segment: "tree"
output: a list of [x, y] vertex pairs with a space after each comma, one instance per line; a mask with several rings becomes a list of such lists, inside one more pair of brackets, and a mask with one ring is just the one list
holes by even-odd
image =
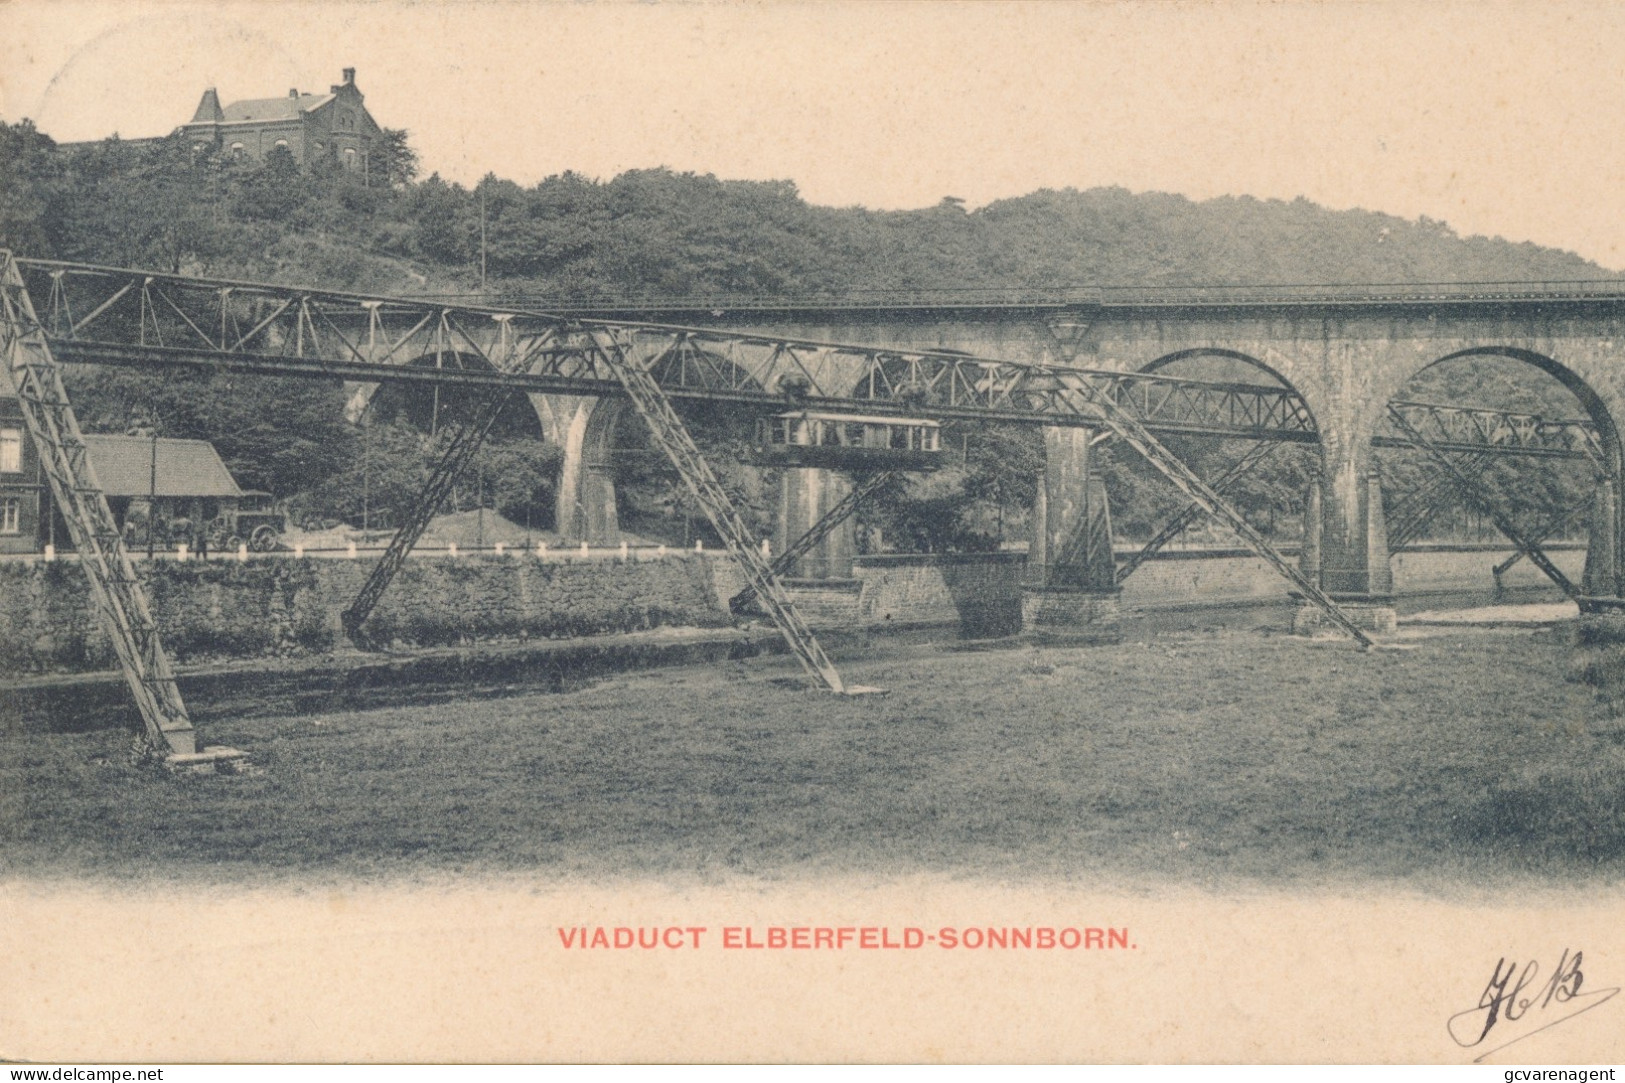
[[218, 160], [174, 137], [151, 143], [126, 143], [115, 137], [71, 153], [66, 166], [71, 189], [62, 204], [60, 249], [65, 257], [135, 267], [150, 267], [176, 273], [206, 269], [209, 258], [228, 247], [233, 229], [221, 210], [225, 189]]
[[78, 417], [86, 431], [123, 433], [136, 424], [154, 424], [161, 436], [205, 440], [213, 444], [242, 488], [267, 490], [283, 498], [322, 486], [354, 456], [357, 434], [345, 421], [342, 383], [301, 379], [273, 379], [201, 372], [171, 373], [119, 368], [71, 367], [64, 376]]
[[52, 140], [38, 131], [30, 120], [25, 119], [14, 125], [0, 121], [0, 246], [19, 254], [49, 256], [55, 252], [51, 234], [65, 185], [59, 155]]
[[458, 185], [447, 184], [438, 174], [434, 174], [412, 190], [408, 208], [414, 224], [414, 243], [418, 253], [429, 260], [443, 264], [466, 265], [473, 251], [473, 239], [478, 225], [471, 211], [469, 194]]
[[341, 519], [356, 526], [391, 528], [399, 526], [414, 505], [426, 483], [435, 460], [436, 443], [403, 421], [371, 422], [354, 431], [347, 445], [353, 450], [340, 469], [306, 491], [295, 503], [301, 518]]
[[[488, 440], [480, 451], [473, 468], [483, 480], [484, 503], [512, 521], [536, 527], [551, 526], [554, 521], [554, 502], [559, 471], [563, 458], [563, 450], [558, 445], [534, 440]], [[465, 480], [463, 489], [470, 488]]]
[[409, 145], [409, 132], [404, 129], [384, 128], [369, 161], [369, 183], [403, 190], [416, 179], [420, 164], [418, 152]]

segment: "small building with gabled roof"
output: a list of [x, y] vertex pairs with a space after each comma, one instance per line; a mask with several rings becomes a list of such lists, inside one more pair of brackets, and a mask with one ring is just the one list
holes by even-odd
[[[145, 521], [154, 506], [162, 523], [183, 519], [201, 525], [237, 507], [245, 495], [211, 443], [203, 440], [93, 434], [84, 435], [92, 469], [121, 528], [132, 511]], [[39, 553], [48, 542], [63, 550], [71, 546], [65, 525], [51, 509], [52, 502], [33, 443], [27, 434], [14, 398], [0, 395], [0, 553]]]
[[100, 486], [109, 499], [157, 497], [162, 500], [213, 500], [241, 498], [242, 491], [212, 444], [204, 440], [114, 435], [86, 434], [84, 440]]
[[303, 93], [294, 87], [285, 97], [237, 100], [223, 106], [214, 87], [205, 90], [192, 120], [178, 131], [196, 147], [214, 150], [260, 163], [277, 147], [285, 147], [300, 165], [329, 159], [366, 178], [371, 172], [373, 152], [381, 145], [382, 130], [367, 111], [363, 95], [355, 84], [355, 68], [344, 68], [342, 82], [332, 86], [327, 94]]

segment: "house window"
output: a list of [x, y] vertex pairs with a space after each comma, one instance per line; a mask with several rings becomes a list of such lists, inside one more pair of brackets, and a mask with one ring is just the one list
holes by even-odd
[[356, 151], [352, 148], [346, 148], [344, 151], [344, 159], [346, 168], [354, 169], [356, 166]]
[[0, 429], [0, 473], [21, 473], [22, 431], [15, 428]]
[[234, 142], [231, 147], [231, 153], [234, 158], [239, 158], [243, 157], [245, 150], [244, 144], [240, 142]]
[[16, 497], [5, 497], [0, 499], [0, 535], [15, 535], [20, 533], [20, 519], [21, 499]]

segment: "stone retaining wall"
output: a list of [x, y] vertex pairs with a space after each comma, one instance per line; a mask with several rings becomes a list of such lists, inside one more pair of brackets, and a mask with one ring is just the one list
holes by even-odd
[[[670, 626], [719, 627], [730, 623], [716, 601], [711, 559], [677, 556], [653, 560], [536, 561], [522, 556], [409, 559], [366, 626], [376, 639], [410, 647], [580, 636]], [[136, 563], [168, 650], [177, 661], [330, 651], [343, 638], [339, 617], [371, 570], [369, 561], [279, 558], [274, 559]], [[96, 621], [87, 583], [77, 560], [0, 562], [0, 676], [105, 669], [115, 664], [110, 645]]]
[[[586, 636], [667, 626], [726, 627], [726, 599], [745, 585], [736, 565], [720, 553], [680, 554], [652, 559], [533, 559], [525, 555], [409, 559], [367, 626], [373, 636], [402, 646], [437, 646]], [[339, 617], [372, 567], [369, 561], [278, 557], [248, 561], [137, 562], [169, 651], [178, 662], [330, 651], [343, 640]], [[1019, 632], [1024, 553], [1007, 553], [858, 557], [851, 580], [793, 587], [813, 627], [867, 629], [949, 627], [975, 639]], [[76, 560], [0, 562], [0, 678], [47, 672], [88, 672], [112, 667], [111, 647], [94, 619], [87, 584]], [[1247, 552], [1173, 551], [1143, 565], [1124, 585], [1119, 604], [1124, 612], [1286, 601], [1288, 586], [1265, 562]], [[1496, 587], [1489, 571], [1512, 551], [1438, 546], [1403, 552], [1393, 559], [1398, 594], [1465, 593], [1489, 598]], [[1502, 578], [1505, 588], [1539, 590], [1548, 586], [1539, 571], [1523, 560]], [[1585, 558], [1582, 547], [1553, 547], [1553, 561], [1577, 582]]]

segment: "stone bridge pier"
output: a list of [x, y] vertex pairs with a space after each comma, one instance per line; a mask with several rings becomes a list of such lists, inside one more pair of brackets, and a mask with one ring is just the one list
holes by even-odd
[[1072, 427], [1044, 427], [1045, 464], [1037, 488], [1026, 574], [1022, 589], [1023, 633], [1038, 641], [1109, 642], [1119, 639], [1119, 613], [1110, 514], [1104, 483], [1093, 466], [1091, 448], [1098, 431]]
[[612, 453], [615, 430], [627, 405], [622, 401], [589, 396], [549, 395], [536, 396], [544, 401], [544, 430], [562, 447], [563, 455], [555, 497], [555, 528], [563, 543], [607, 547], [619, 544], [620, 537]]
[[[1379, 629], [1391, 622], [1393, 585], [1381, 490], [1371, 440], [1383, 428], [1388, 406], [1417, 374], [1441, 361], [1478, 355], [1519, 361], [1562, 382], [1602, 436], [1583, 596], [1604, 602], [1625, 595], [1625, 516], [1620, 506], [1621, 450], [1616, 421], [1625, 409], [1625, 306], [1612, 302], [1474, 299], [1353, 301], [1165, 301], [1150, 297], [1083, 306], [831, 311], [788, 316], [735, 311], [715, 317], [723, 326], [831, 341], [863, 342], [905, 349], [956, 349], [984, 357], [1128, 372], [1168, 369], [1170, 375], [1198, 375], [1180, 361], [1220, 357], [1254, 366], [1258, 382], [1280, 382], [1303, 396], [1320, 438], [1319, 478], [1310, 497], [1302, 565], [1358, 622]], [[1092, 628], [1108, 613], [1110, 591], [1100, 567], [1066, 539], [1079, 523], [1108, 521], [1103, 500], [1092, 499], [1087, 449], [1075, 439], [1052, 433], [1045, 438], [1049, 462], [1040, 491], [1030, 579], [1033, 623], [1065, 623], [1063, 597], [1071, 600], [1080, 628]]]
[[[837, 471], [814, 468], [784, 468], [781, 473], [777, 516], [772, 544], [774, 554], [782, 553], [850, 493], [853, 484], [847, 476]], [[856, 518], [849, 517], [825, 535], [813, 549], [794, 563], [785, 576], [792, 579], [851, 580], [856, 552]]]

